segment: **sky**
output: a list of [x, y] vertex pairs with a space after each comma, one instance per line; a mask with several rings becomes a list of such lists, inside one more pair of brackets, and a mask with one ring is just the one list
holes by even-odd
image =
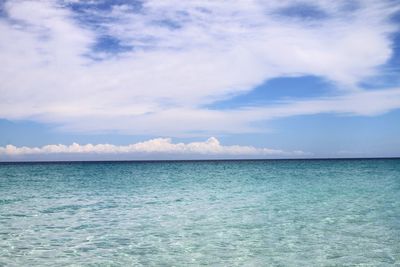
[[146, 159], [245, 158], [400, 157], [400, 2], [393, 0], [334, 1], [260, 0], [223, 1], [195, 0], [189, 1], [167, 0], [46, 0], [40, 1], [0, 0], [0, 161], [17, 160]]

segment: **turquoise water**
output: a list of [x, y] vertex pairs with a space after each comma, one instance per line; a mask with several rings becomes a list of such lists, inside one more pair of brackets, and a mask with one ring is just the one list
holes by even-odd
[[352, 266], [356, 265], [379, 266], [400, 266], [400, 160], [284, 160], [274, 161], [155, 162], [40, 164], [0, 164], [0, 266], [196, 266], [200, 265], [223, 266]]

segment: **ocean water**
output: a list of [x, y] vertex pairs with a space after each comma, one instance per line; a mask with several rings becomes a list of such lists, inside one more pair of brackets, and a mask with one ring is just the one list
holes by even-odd
[[74, 163], [30, 164], [0, 164], [0, 266], [261, 266], [400, 266], [400, 159], [382, 160], [297, 160], [180, 162]]

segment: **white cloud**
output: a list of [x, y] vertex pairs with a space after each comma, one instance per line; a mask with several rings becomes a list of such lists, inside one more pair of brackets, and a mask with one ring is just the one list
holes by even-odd
[[[400, 107], [400, 88], [388, 90], [353, 92], [345, 95], [311, 99], [312, 100], [288, 100], [257, 107], [248, 107], [232, 110], [213, 110], [190, 108], [169, 108], [160, 111], [139, 116], [119, 116], [105, 113], [98, 116], [85, 116], [78, 113], [74, 119], [65, 118], [62, 130], [77, 132], [101, 132], [113, 129], [129, 134], [142, 133], [157, 136], [161, 132], [167, 135], [192, 136], [207, 136], [209, 132], [216, 134], [225, 134], [257, 132], [265, 130], [255, 126], [251, 123], [262, 121], [300, 115], [311, 115], [323, 113], [328, 114], [368, 116], [378, 115]], [[63, 114], [50, 113], [41, 118], [46, 121], [55, 122], [59, 121]]]
[[[303, 1], [315, 6], [327, 15], [326, 19], [281, 18], [278, 14], [280, 9], [299, 3], [295, 1], [238, 1], [234, 3], [223, 1], [146, 1], [140, 13], [135, 12], [127, 5], [114, 6], [110, 14], [95, 9], [84, 15], [102, 17], [102, 21], [96, 31], [87, 25], [79, 25], [73, 12], [60, 3], [49, 1], [7, 1], [4, 9], [8, 17], [0, 19], [0, 117], [8, 119], [27, 119], [58, 125], [60, 129], [75, 131], [116, 131], [135, 134], [172, 135], [196, 135], [261, 131], [253, 123], [265, 119], [325, 112], [358, 115], [380, 114], [400, 107], [398, 89], [367, 92], [358, 87], [358, 83], [367, 77], [379, 73], [379, 67], [389, 59], [393, 49], [390, 34], [399, 29], [387, 19], [400, 7], [392, 1], [362, 1], [354, 11], [344, 11], [346, 1]], [[338, 97], [277, 103], [261, 108], [250, 107], [237, 110], [213, 110], [202, 108], [207, 104], [249, 91], [266, 80], [278, 76], [315, 75], [329, 80], [341, 89]], [[97, 39], [103, 33], [118, 39], [124, 45], [133, 46], [134, 50], [121, 53], [92, 51]]]
[[4, 147], [0, 147], [0, 156], [9, 156], [7, 157], [30, 155], [65, 154], [144, 154], [142, 153], [159, 154], [188, 155], [200, 155], [239, 156], [253, 156], [299, 157], [311, 155], [302, 151], [285, 151], [277, 149], [262, 148], [258, 148], [251, 146], [242, 146], [238, 145], [226, 146], [221, 145], [217, 138], [212, 137], [203, 142], [181, 143], [172, 143], [171, 138], [159, 138], [124, 146], [119, 146], [108, 144], [98, 144], [94, 145], [90, 144], [82, 145], [75, 143], [71, 145], [48, 145], [41, 147], [17, 147], [12, 145], [8, 145]]

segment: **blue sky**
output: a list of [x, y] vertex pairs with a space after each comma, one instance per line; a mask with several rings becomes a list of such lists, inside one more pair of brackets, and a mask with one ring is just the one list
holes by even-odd
[[400, 3], [396, 1], [267, 1], [256, 0], [228, 2], [222, 1], [147, 1], [107, 0], [91, 1], [69, 0], [23, 1], [0, 1], [0, 93], [0, 160], [69, 158], [176, 158], [253, 157], [260, 158], [293, 157], [365, 157], [400, 156]]

